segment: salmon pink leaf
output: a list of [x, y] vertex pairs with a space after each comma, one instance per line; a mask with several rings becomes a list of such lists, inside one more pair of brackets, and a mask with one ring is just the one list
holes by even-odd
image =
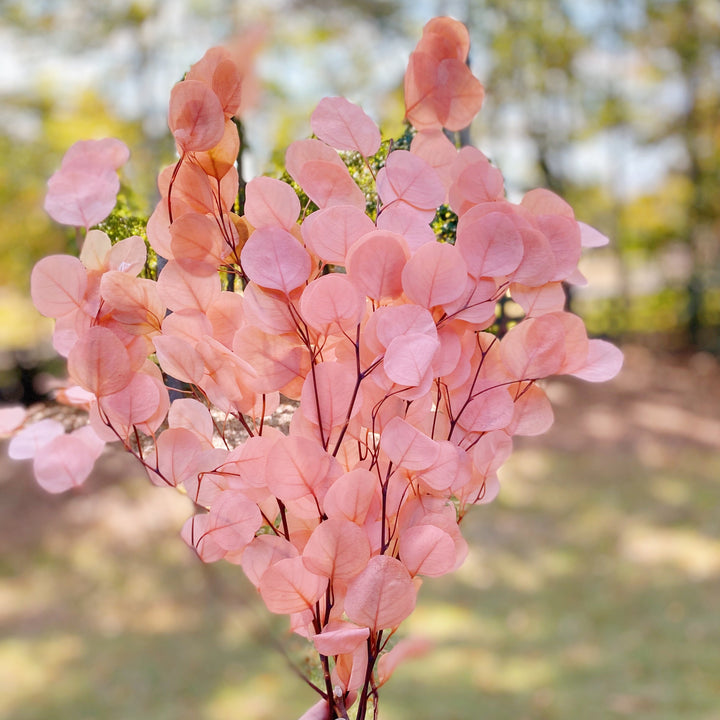
[[414, 610], [416, 599], [416, 588], [407, 569], [398, 559], [384, 555], [378, 555], [371, 558], [366, 567], [349, 585], [345, 603], [345, 612], [351, 621], [361, 626], [368, 627], [373, 632], [383, 629], [396, 628]]
[[328, 585], [328, 578], [317, 575], [307, 570], [301, 557], [280, 560], [269, 567], [260, 580], [259, 587], [260, 593], [266, 605], [271, 612], [279, 614], [288, 614], [300, 612], [311, 608], [320, 599]]
[[375, 230], [375, 226], [364, 210], [352, 205], [335, 205], [310, 214], [303, 222], [301, 228], [303, 238], [308, 247], [325, 262], [338, 265], [345, 265], [347, 252], [352, 245], [364, 235]]
[[31, 273], [31, 295], [36, 308], [45, 316], [58, 318], [77, 310], [82, 304], [84, 295], [88, 285], [86, 270], [78, 258], [66, 255], [50, 255], [37, 262]]
[[221, 104], [213, 90], [202, 82], [195, 80], [185, 80], [176, 84], [171, 91], [168, 120], [168, 124], [178, 146], [183, 153], [191, 151], [206, 151], [220, 142], [225, 131], [225, 118]]
[[78, 385], [100, 397], [120, 391], [127, 386], [132, 378], [131, 361], [126, 347], [112, 331], [100, 326], [95, 326], [86, 331], [73, 347], [68, 356], [68, 374]]
[[254, 231], [243, 248], [241, 258], [243, 269], [248, 277], [263, 288], [280, 291], [287, 294], [305, 283], [309, 276], [312, 268], [312, 262], [309, 254], [293, 235], [283, 228], [271, 226]]
[[325, 97], [318, 105], [311, 116], [311, 127], [314, 134], [322, 141], [339, 150], [356, 151], [367, 157], [374, 155], [380, 147], [381, 139], [380, 132], [373, 120], [358, 106], [341, 97]]
[[295, 227], [300, 210], [300, 202], [295, 192], [289, 184], [274, 178], [261, 176], [250, 180], [246, 186], [245, 215], [252, 226], [257, 229], [269, 226], [278, 226], [290, 231]]

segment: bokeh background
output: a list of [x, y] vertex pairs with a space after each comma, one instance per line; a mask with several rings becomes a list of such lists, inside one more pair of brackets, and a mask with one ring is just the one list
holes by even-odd
[[[74, 240], [41, 210], [45, 183], [75, 139], [116, 135], [129, 145], [133, 156], [123, 175], [138, 213], [148, 213], [155, 202], [155, 172], [174, 157], [164, 119], [171, 86], [207, 48], [247, 33], [264, 38], [255, 65], [260, 91], [255, 108], [246, 114], [245, 176], [276, 171], [288, 142], [309, 135], [309, 114], [321, 96], [341, 94], [362, 105], [390, 136], [402, 134], [402, 73], [424, 23], [434, 15], [451, 14], [469, 25], [472, 69], [486, 86], [486, 103], [471, 130], [472, 141], [502, 169], [511, 200], [534, 186], [548, 187], [570, 200], [578, 218], [602, 230], [613, 242], [588, 254], [581, 266], [591, 283], [572, 294], [572, 309], [584, 317], [592, 333], [619, 342], [627, 357], [620, 377], [601, 387], [564, 379], [548, 383], [557, 421], [547, 436], [521, 441], [503, 472], [501, 497], [467, 517], [470, 558], [456, 576], [427, 582], [405, 632], [431, 638], [435, 650], [400, 669], [382, 693], [385, 720], [632, 718], [720, 720], [720, 272], [720, 0], [444, 0], [108, 0], [0, 0], [0, 401], [37, 401], [48, 373], [63, 373], [47, 346], [49, 328], [28, 302], [29, 268], [42, 255], [70, 250]], [[315, 698], [288, 669], [279, 645], [301, 667], [307, 658], [280, 622], [268, 617], [237, 567], [201, 565], [177, 536], [189, 509], [181, 497], [151, 487], [137, 466], [121, 455], [105, 454], [94, 476], [77, 493], [53, 498], [36, 488], [26, 465], [0, 461], [0, 716], [3, 720], [268, 719], [297, 717]]]

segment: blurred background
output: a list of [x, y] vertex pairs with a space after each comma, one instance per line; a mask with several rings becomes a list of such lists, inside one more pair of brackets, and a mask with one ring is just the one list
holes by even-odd
[[[42, 255], [73, 250], [73, 239], [41, 210], [46, 182], [74, 140], [115, 135], [129, 144], [132, 159], [122, 173], [131, 206], [147, 215], [155, 203], [155, 175], [174, 156], [165, 121], [170, 88], [209, 47], [243, 36], [263, 39], [254, 65], [260, 94], [246, 117], [245, 177], [277, 170], [289, 141], [310, 135], [309, 114], [323, 95], [343, 95], [365, 107], [389, 137], [403, 133], [402, 75], [426, 20], [447, 13], [467, 23], [472, 39], [471, 66], [486, 88], [486, 103], [471, 130], [472, 140], [503, 171], [510, 200], [539, 185], [555, 190], [573, 205], [577, 217], [611, 237], [611, 245], [589, 252], [580, 265], [591, 284], [574, 292], [571, 303], [593, 334], [617, 341], [626, 353], [625, 369], [615, 381], [599, 386], [559, 379], [548, 384], [557, 419], [549, 435], [520, 442], [503, 472], [500, 499], [467, 517], [470, 558], [455, 577], [426, 582], [406, 632], [424, 634], [436, 644], [430, 655], [401, 668], [383, 691], [385, 720], [608, 718], [720, 720], [720, 368], [720, 0], [443, 0], [108, 0], [0, 0], [0, 402], [37, 401], [44, 372], [62, 373], [47, 345], [50, 328], [28, 302], [29, 270]], [[36, 488], [26, 465], [0, 459], [0, 712], [2, 720], [294, 718], [315, 700], [272, 644], [279, 640], [300, 666], [307, 660], [280, 623], [269, 620], [237, 567], [201, 565], [176, 535], [190, 510], [181, 497], [152, 488], [128, 459], [109, 453], [84, 488], [69, 496], [49, 497]]]

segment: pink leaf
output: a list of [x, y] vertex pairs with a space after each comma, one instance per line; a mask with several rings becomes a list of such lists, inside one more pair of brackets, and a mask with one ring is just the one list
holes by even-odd
[[170, 428], [184, 428], [192, 431], [203, 441], [207, 442], [209, 448], [212, 444], [214, 430], [213, 419], [208, 409], [202, 402], [189, 398], [179, 398], [174, 400], [169, 411], [167, 420]]
[[328, 517], [345, 518], [358, 524], [363, 524], [377, 495], [377, 491], [379, 484], [378, 478], [365, 468], [358, 468], [340, 476], [329, 488], [323, 500], [323, 508]]
[[360, 573], [365, 567], [372, 554], [366, 532], [356, 524], [346, 519], [337, 518], [325, 520], [316, 527], [305, 546], [302, 555], [306, 567], [313, 573], [337, 580], [348, 581]]
[[208, 150], [220, 142], [224, 134], [225, 120], [223, 109], [215, 93], [204, 83], [194, 80], [185, 80], [178, 83], [172, 88], [169, 107], [168, 124], [178, 146], [183, 152]]
[[87, 287], [87, 275], [84, 267], [78, 258], [66, 255], [51, 255], [43, 258], [34, 266], [31, 275], [31, 293], [33, 301], [38, 310], [45, 316], [58, 318], [68, 314], [81, 307]]
[[249, 181], [246, 187], [245, 215], [252, 226], [257, 229], [269, 226], [278, 226], [290, 231], [295, 227], [300, 210], [300, 202], [294, 190], [290, 185], [275, 178], [260, 176]]
[[366, 157], [374, 155], [380, 147], [381, 139], [380, 132], [373, 120], [358, 106], [341, 97], [325, 97], [318, 105], [311, 116], [311, 127], [313, 132], [319, 139], [338, 150], [357, 151]]
[[161, 399], [159, 391], [152, 378], [144, 373], [135, 373], [127, 386], [118, 392], [110, 394], [102, 398], [101, 407], [112, 423], [128, 427], [141, 424], [153, 416], [160, 406]]
[[222, 263], [227, 247], [222, 233], [215, 219], [203, 214], [192, 212], [188, 212], [175, 219], [170, 226], [171, 247], [172, 255], [178, 263], [185, 271], [194, 276], [204, 276], [216, 274], [218, 266]]
[[334, 205], [311, 214], [304, 220], [301, 227], [303, 239], [309, 248], [325, 262], [344, 266], [348, 250], [359, 238], [375, 229], [373, 222], [366, 214], [363, 209], [350, 205]]
[[39, 451], [56, 437], [64, 434], [64, 428], [62, 424], [48, 417], [35, 423], [28, 425], [18, 432], [10, 441], [8, 448], [8, 455], [11, 459], [18, 460], [34, 458]]
[[407, 659], [418, 658], [426, 654], [431, 649], [431, 644], [427, 639], [421, 638], [402, 638], [391, 650], [380, 657], [377, 668], [378, 682], [378, 686], [383, 685], [391, 676], [399, 665]]
[[402, 293], [402, 272], [409, 255], [407, 245], [402, 237], [388, 231], [376, 230], [365, 235], [350, 248], [346, 260], [348, 277], [363, 293], [374, 300], [397, 297]]
[[74, 346], [68, 356], [68, 374], [80, 386], [99, 397], [112, 394], [126, 387], [132, 378], [130, 357], [125, 346], [111, 330], [100, 326], [95, 326], [86, 331]]
[[96, 443], [90, 444], [84, 440], [82, 436], [74, 433], [69, 435], [58, 435], [43, 447], [43, 452], [36, 455], [33, 464], [34, 475], [39, 485], [49, 493], [59, 493], [81, 485], [86, 480], [102, 450], [104, 443]]
[[501, 212], [493, 212], [479, 216], [470, 212], [462, 216], [458, 222], [456, 246], [467, 264], [468, 272], [476, 278], [502, 276], [516, 270], [522, 259], [524, 251], [523, 238], [511, 216]]
[[131, 236], [116, 243], [111, 247], [107, 255], [108, 270], [117, 270], [135, 276], [142, 270], [145, 265], [147, 255], [147, 251], [144, 240], [139, 236]]
[[280, 560], [293, 557], [299, 557], [298, 549], [284, 538], [274, 535], [260, 534], [251, 541], [242, 554], [242, 568], [251, 583], [257, 587], [262, 577], [268, 568]]
[[271, 226], [254, 231], [243, 248], [241, 255], [242, 266], [248, 277], [263, 288], [281, 291], [286, 294], [305, 283], [312, 269], [312, 262], [308, 253], [292, 234], [283, 228]]
[[402, 274], [403, 289], [410, 300], [426, 308], [430, 308], [457, 300], [463, 294], [467, 272], [465, 262], [455, 246], [444, 243], [428, 243], [417, 250], [404, 267]]
[[432, 577], [438, 577], [452, 571], [455, 567], [456, 555], [455, 544], [450, 535], [440, 528], [433, 525], [421, 524], [406, 529], [401, 533], [399, 545], [400, 558], [412, 576], [421, 575]]
[[353, 180], [344, 164], [340, 163], [321, 161], [309, 161], [304, 164], [299, 171], [297, 181], [308, 196], [320, 209], [338, 205], [350, 205], [360, 209], [365, 209], [365, 197], [362, 191]]
[[226, 551], [234, 551], [243, 550], [252, 540], [263, 523], [263, 519], [260, 511], [256, 504], [250, 501], [240, 493], [229, 491], [220, 492], [210, 508], [207, 532], [212, 533], [212, 540]]
[[606, 245], [609, 243], [609, 239], [599, 231], [591, 226], [579, 221], [578, 223], [581, 233], [581, 240], [583, 247], [598, 247]]
[[124, 331], [134, 335], [146, 335], [159, 332], [165, 315], [166, 308], [159, 295], [156, 282], [148, 279], [135, 277], [127, 273], [112, 270], [103, 274], [100, 285], [100, 290], [104, 300], [109, 304], [109, 313], [113, 319], [123, 324]]
[[117, 138], [105, 138], [96, 140], [76, 141], [66, 152], [62, 161], [62, 165], [79, 164], [104, 166], [117, 170], [129, 160], [130, 152], [126, 144]]
[[382, 449], [394, 464], [412, 471], [421, 471], [432, 466], [436, 461], [440, 452], [439, 446], [436, 442], [401, 418], [395, 417], [388, 422], [383, 431], [382, 438]]
[[395, 233], [403, 237], [411, 251], [416, 250], [424, 244], [436, 242], [436, 237], [428, 222], [427, 213], [403, 202], [396, 202], [383, 208], [377, 219], [377, 228]]
[[355, 367], [330, 361], [316, 364], [313, 372], [308, 373], [303, 384], [301, 399], [301, 409], [304, 416], [314, 424], [321, 426], [324, 438], [328, 439], [332, 431], [357, 414], [362, 403], [361, 391], [357, 387], [357, 375]]
[[511, 435], [535, 436], [545, 433], [552, 425], [554, 418], [551, 404], [545, 393], [537, 384], [532, 384], [515, 402], [514, 416], [511, 423], [505, 428], [505, 432]]
[[300, 303], [300, 309], [304, 320], [312, 327], [322, 333], [329, 333], [335, 330], [334, 325], [341, 331], [351, 334], [362, 318], [365, 308], [365, 299], [348, 279], [336, 273], [332, 273], [318, 278], [308, 284], [303, 292]]
[[386, 205], [399, 199], [414, 207], [424, 210], [433, 211], [443, 202], [445, 195], [445, 190], [436, 171], [422, 158], [408, 151], [402, 150], [396, 150], [388, 155], [385, 166], [378, 177], [378, 189], [382, 202]]
[[388, 377], [397, 384], [412, 387], [420, 386], [432, 364], [433, 357], [439, 346], [438, 340], [428, 335], [419, 333], [408, 333], [395, 337], [388, 345], [383, 362], [383, 366]]
[[20, 405], [13, 405], [11, 406], [0, 407], [0, 437], [11, 435], [22, 426], [27, 416], [27, 412], [26, 408]]
[[153, 338], [158, 361], [164, 372], [170, 376], [183, 382], [198, 384], [202, 379], [204, 368], [202, 360], [192, 344], [182, 338], [169, 335], [161, 335]]
[[299, 436], [288, 436], [273, 444], [267, 459], [266, 481], [268, 487], [273, 494], [284, 501], [295, 500], [310, 495], [317, 497], [326, 490], [325, 483], [334, 459], [315, 441]]
[[316, 649], [320, 654], [330, 657], [352, 652], [369, 637], [369, 629], [346, 621], [334, 621], [325, 626], [320, 634], [314, 635], [312, 639]]
[[175, 261], [169, 261], [162, 270], [157, 281], [157, 286], [160, 297], [167, 307], [174, 311], [187, 309], [198, 310], [204, 313], [220, 295], [221, 290], [220, 279], [217, 274], [209, 276], [194, 276], [186, 271]]
[[345, 612], [350, 620], [375, 632], [382, 629], [396, 628], [414, 610], [416, 599], [416, 588], [407, 570], [401, 562], [394, 558], [384, 555], [379, 555], [371, 558], [366, 567], [349, 585], [345, 605]]
[[266, 605], [271, 612], [279, 614], [289, 614], [311, 609], [324, 593], [328, 584], [328, 578], [317, 575], [307, 570], [301, 557], [280, 560], [269, 567], [260, 580], [259, 587], [260, 593]]
[[623, 354], [619, 349], [607, 341], [592, 338], [588, 343], [588, 353], [585, 365], [579, 370], [572, 373], [575, 377], [592, 382], [603, 382], [611, 379], [619, 373], [623, 363]]

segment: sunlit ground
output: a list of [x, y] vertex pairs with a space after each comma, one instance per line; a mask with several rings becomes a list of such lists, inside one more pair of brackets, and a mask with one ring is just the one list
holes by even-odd
[[[630, 352], [628, 370], [609, 388], [562, 382], [549, 388], [558, 405], [557, 423], [550, 435], [522, 443], [502, 474], [503, 490], [495, 504], [471, 512], [465, 528], [472, 550], [463, 568], [453, 576], [427, 581], [405, 632], [427, 636], [435, 643], [430, 655], [402, 666], [380, 693], [383, 720], [483, 720], [720, 719], [720, 379], [715, 362], [705, 358], [665, 365], [641, 352]], [[104, 457], [100, 475], [75, 496], [51, 497], [38, 490], [19, 466], [2, 463], [0, 517], [0, 717], [4, 720], [191, 720], [294, 720], [316, 699], [290, 671], [269, 638], [275, 637], [302, 664], [304, 647], [285, 635], [283, 619], [269, 618], [239, 569], [226, 564], [202, 566], [177, 536], [189, 509], [182, 498], [151, 486], [124, 457]]]

